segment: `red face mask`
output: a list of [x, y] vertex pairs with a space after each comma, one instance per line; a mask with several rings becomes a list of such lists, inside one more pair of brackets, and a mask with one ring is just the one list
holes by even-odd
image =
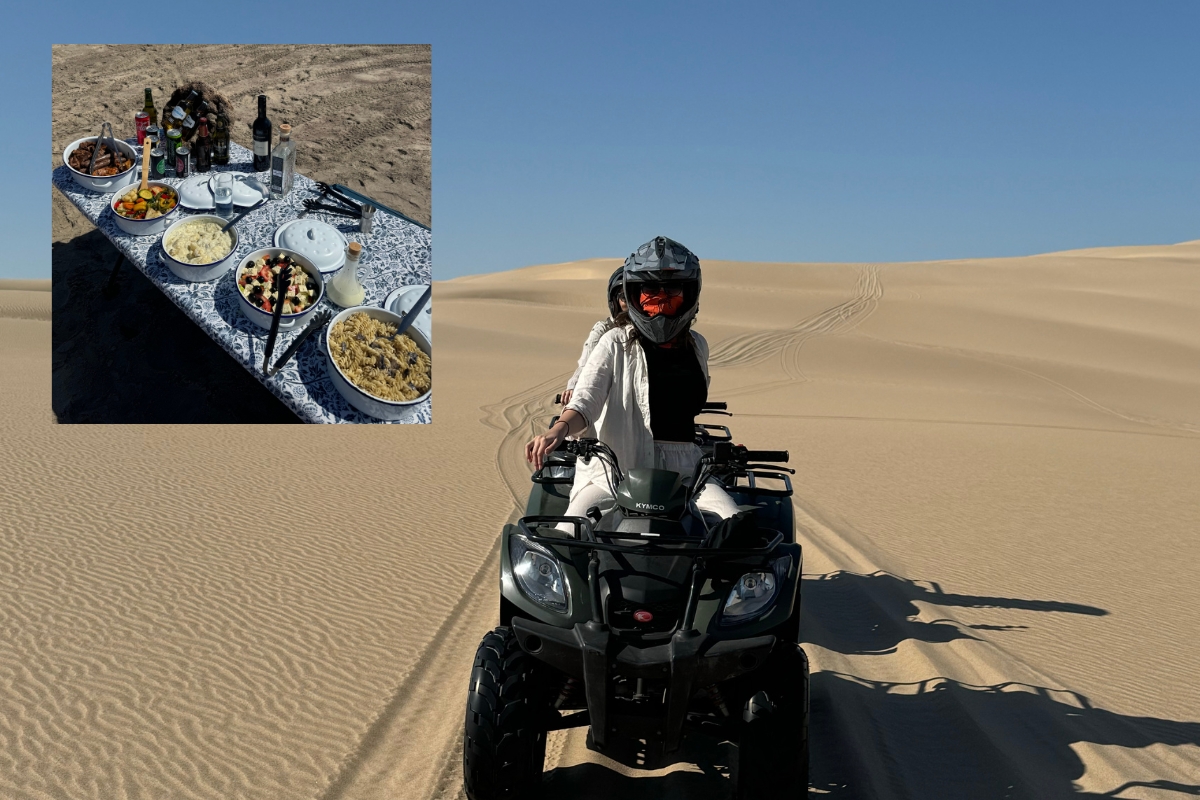
[[652, 290], [643, 288], [640, 293], [639, 304], [644, 313], [651, 317], [661, 315], [672, 316], [678, 313], [684, 302], [682, 291], [677, 289], [673, 291], [657, 288]]

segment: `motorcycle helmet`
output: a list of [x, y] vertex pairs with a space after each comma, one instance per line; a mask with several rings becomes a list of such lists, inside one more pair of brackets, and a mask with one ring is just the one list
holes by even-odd
[[614, 318], [622, 311], [618, 301], [622, 292], [624, 269], [623, 265], [614, 271], [609, 280], [607, 294], [608, 306], [610, 310], [610, 316]]
[[642, 245], [626, 259], [623, 269], [623, 290], [630, 320], [640, 333], [654, 343], [662, 344], [672, 340], [687, 327], [696, 314], [701, 286], [701, 272], [698, 258], [682, 244], [661, 236]]

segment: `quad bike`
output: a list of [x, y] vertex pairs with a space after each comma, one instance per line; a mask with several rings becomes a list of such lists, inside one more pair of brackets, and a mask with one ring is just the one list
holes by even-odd
[[[614, 453], [595, 438], [564, 442], [534, 475], [526, 515], [502, 531], [500, 626], [484, 636], [477, 651], [469, 686], [464, 739], [464, 783], [470, 800], [534, 798], [541, 782], [548, 731], [590, 725], [588, 746], [623, 762], [652, 768], [678, 752], [686, 729], [738, 743], [737, 798], [797, 798], [808, 793], [808, 659], [798, 644], [802, 551], [794, 536], [789, 469], [764, 462], [787, 462], [787, 451], [753, 451], [733, 443], [725, 426], [697, 425], [697, 442], [704, 453], [693, 477], [655, 469], [633, 469], [623, 475]], [[593, 506], [586, 517], [564, 517], [576, 460], [601, 459], [617, 504], [606, 512]], [[742, 511], [727, 521], [699, 511], [694, 500], [709, 477], [721, 481]], [[724, 404], [712, 403], [705, 411], [724, 414]]]

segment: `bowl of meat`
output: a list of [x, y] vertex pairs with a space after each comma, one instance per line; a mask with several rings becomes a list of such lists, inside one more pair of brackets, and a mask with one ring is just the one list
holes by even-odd
[[[264, 329], [270, 329], [276, 304], [283, 303], [279, 326], [283, 331], [300, 327], [315, 311], [324, 295], [324, 283], [321, 273], [311, 261], [298, 253], [282, 248], [264, 248], [253, 252], [241, 259], [235, 278], [242, 312], [248, 319]], [[278, 274], [287, 264], [292, 267], [290, 281], [282, 299], [278, 295], [275, 285]]]
[[164, 230], [178, 217], [179, 199], [176, 190], [165, 183], [149, 182], [147, 190], [139, 190], [140, 184], [132, 184], [128, 189], [117, 192], [110, 204], [117, 225], [121, 230], [134, 236], [156, 235]]
[[63, 160], [76, 183], [88, 190], [100, 193], [112, 192], [124, 187], [138, 178], [136, 167], [138, 156], [134, 146], [120, 140], [113, 139], [117, 152], [112, 152], [107, 143], [100, 144], [95, 163], [89, 174], [88, 170], [98, 137], [92, 136], [79, 139], [67, 146], [63, 153]]

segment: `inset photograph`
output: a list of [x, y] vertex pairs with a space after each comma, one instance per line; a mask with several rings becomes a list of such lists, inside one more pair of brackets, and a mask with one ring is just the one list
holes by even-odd
[[53, 314], [53, 410], [59, 423], [430, 423], [432, 418], [431, 191], [431, 45], [56, 45], [52, 48]]

